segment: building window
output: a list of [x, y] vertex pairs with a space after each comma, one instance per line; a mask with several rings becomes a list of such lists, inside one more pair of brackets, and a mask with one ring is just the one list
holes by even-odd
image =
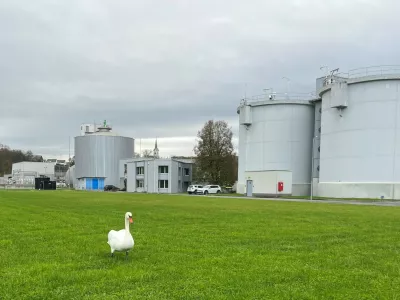
[[168, 188], [168, 180], [159, 180], [159, 188], [166, 189]]
[[178, 174], [181, 175], [181, 167], [179, 167], [178, 170]]
[[144, 180], [136, 180], [136, 187], [139, 188], [143, 188], [144, 186]]
[[144, 167], [137, 167], [136, 170], [136, 174], [139, 175], [143, 175], [144, 173]]
[[166, 174], [168, 173], [168, 166], [159, 166], [159, 173]]
[[185, 176], [189, 176], [189, 168], [184, 168], [184, 170]]
[[128, 174], [127, 173], [127, 164], [124, 164], [124, 175]]

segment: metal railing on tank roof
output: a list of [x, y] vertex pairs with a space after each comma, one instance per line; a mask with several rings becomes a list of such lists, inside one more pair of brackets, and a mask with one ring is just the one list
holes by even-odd
[[386, 75], [393, 75], [400, 74], [400, 65], [381, 65], [377, 66], [372, 66], [354, 69], [350, 70], [348, 73], [348, 78], [356, 78], [369, 76]]
[[347, 72], [336, 73], [326, 76], [323, 83], [323, 86], [327, 86], [337, 82], [345, 82], [349, 79], [354, 79], [372, 76], [396, 75], [400, 75], [400, 65], [380, 65], [378, 66], [372, 66], [353, 69]]
[[273, 93], [256, 95], [249, 97], [243, 98], [241, 102], [251, 103], [255, 102], [264, 101], [302, 101], [309, 100], [315, 98], [315, 94], [313, 92], [303, 93], [277, 93], [273, 92]]

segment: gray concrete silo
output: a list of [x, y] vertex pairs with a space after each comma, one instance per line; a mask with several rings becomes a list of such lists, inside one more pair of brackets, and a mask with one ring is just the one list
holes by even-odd
[[375, 67], [350, 71], [346, 78], [327, 80], [319, 92], [322, 102], [320, 168], [318, 190], [318, 196], [340, 197], [391, 198], [400, 198], [400, 68], [389, 68]]
[[75, 166], [74, 174], [77, 181], [76, 189], [102, 190], [105, 185], [113, 185], [122, 188], [119, 173], [119, 160], [133, 157], [134, 151], [134, 138], [120, 136], [115, 133], [111, 132], [111, 128], [107, 126], [99, 127], [97, 132], [75, 137]]
[[[309, 194], [311, 178], [312, 144], [314, 125], [314, 105], [306, 100], [281, 100], [275, 99], [264, 99], [253, 101], [245, 101], [238, 109], [240, 127], [239, 128], [239, 160], [237, 193], [247, 193], [251, 189], [253, 195], [268, 196], [280, 194], [305, 195]], [[283, 186], [281, 191], [279, 187], [280, 181]]]

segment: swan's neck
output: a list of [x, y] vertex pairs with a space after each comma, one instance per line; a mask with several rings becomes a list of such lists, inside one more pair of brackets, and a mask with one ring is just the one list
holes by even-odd
[[125, 219], [125, 227], [126, 233], [129, 233], [129, 219]]

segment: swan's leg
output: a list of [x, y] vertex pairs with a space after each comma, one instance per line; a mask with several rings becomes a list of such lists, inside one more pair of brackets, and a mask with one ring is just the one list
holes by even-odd
[[115, 250], [111, 249], [111, 257], [114, 257], [114, 251]]
[[127, 250], [126, 253], [125, 259], [129, 258], [128, 257], [128, 253], [129, 254]]

